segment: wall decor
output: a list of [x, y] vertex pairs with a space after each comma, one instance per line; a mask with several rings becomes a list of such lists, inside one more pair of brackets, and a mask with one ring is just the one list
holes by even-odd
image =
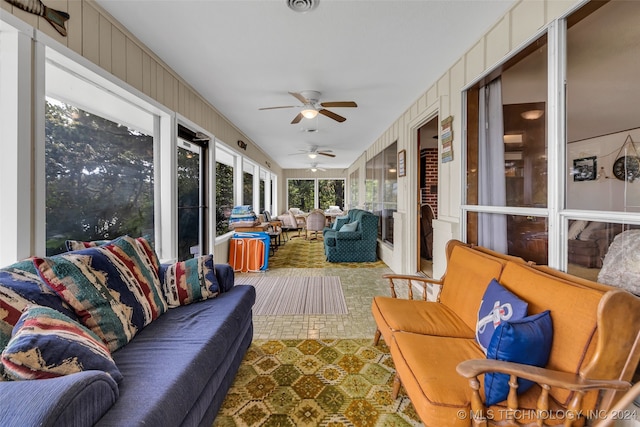
[[402, 177], [406, 175], [406, 150], [401, 150], [398, 154], [398, 177]]
[[595, 180], [597, 175], [597, 156], [592, 156], [590, 157], [586, 157], [573, 160], [573, 181], [588, 181]]
[[247, 146], [247, 145], [244, 141], [240, 140], [238, 140], [237, 143], [240, 148], [244, 150], [246, 150]]
[[453, 116], [450, 116], [441, 121], [441, 133], [440, 137], [442, 142], [442, 153], [441, 155], [442, 163], [445, 163], [453, 161], [453, 150], [452, 146], [453, 138], [453, 127], [452, 129]]
[[67, 37], [67, 30], [64, 23], [71, 18], [69, 14], [63, 11], [53, 9], [46, 6], [39, 0], [5, 0], [9, 3], [16, 7], [25, 11], [42, 17], [46, 20], [63, 36]]

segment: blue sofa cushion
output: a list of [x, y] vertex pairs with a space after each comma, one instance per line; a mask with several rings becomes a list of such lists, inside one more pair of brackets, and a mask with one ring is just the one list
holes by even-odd
[[185, 425], [185, 420], [192, 415], [194, 404], [205, 389], [227, 387], [225, 376], [226, 372], [237, 358], [242, 358], [246, 349], [239, 347], [246, 335], [251, 333], [252, 307], [255, 301], [255, 288], [247, 285], [237, 285], [215, 298], [170, 310], [143, 330], [126, 346], [113, 353], [113, 357], [124, 378], [120, 386], [120, 398], [96, 426], [120, 426], [125, 419], [127, 425], [171, 426]]
[[52, 378], [89, 370], [100, 370], [106, 372], [118, 383], [123, 377], [114, 362], [108, 349], [99, 337], [82, 325], [52, 308], [30, 305], [20, 318], [13, 330], [13, 334], [1, 357], [3, 366], [8, 377], [14, 380], [27, 380]]
[[75, 313], [64, 301], [41, 280], [31, 258], [4, 268], [0, 270], [0, 351], [5, 347], [11, 338], [12, 330], [18, 321], [22, 313], [29, 303], [53, 308], [77, 321]]
[[[520, 320], [506, 321], [501, 323], [494, 333], [488, 348], [487, 359], [491, 359], [526, 364], [541, 367], [546, 366], [550, 354], [553, 337], [553, 327], [549, 309], [543, 312]], [[491, 372], [486, 374], [484, 383], [485, 391], [486, 405], [490, 406], [506, 400], [509, 392], [509, 374]], [[528, 390], [534, 383], [530, 381], [518, 378], [518, 394]]]
[[165, 277], [163, 284], [164, 293], [169, 307], [176, 307], [216, 297], [220, 293], [218, 282], [217, 282], [213, 255], [209, 254], [173, 264], [166, 268]]

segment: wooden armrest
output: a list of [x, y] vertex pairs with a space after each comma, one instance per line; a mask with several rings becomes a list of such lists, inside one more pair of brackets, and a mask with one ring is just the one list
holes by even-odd
[[471, 379], [488, 372], [498, 372], [513, 375], [519, 378], [527, 379], [540, 384], [545, 384], [552, 387], [557, 387], [574, 391], [586, 391], [598, 389], [627, 390], [631, 385], [628, 381], [590, 379], [584, 378], [576, 374], [552, 370], [523, 364], [487, 359], [474, 359], [461, 362], [456, 369], [458, 373], [466, 378]]
[[466, 360], [458, 364], [456, 369], [459, 374], [469, 379], [469, 384], [472, 390], [470, 415], [473, 427], [485, 427], [489, 425], [487, 415], [490, 419], [491, 412], [486, 410], [485, 406], [481, 399], [479, 375], [489, 372], [497, 372], [506, 374], [510, 376], [505, 419], [508, 425], [521, 425], [514, 422], [518, 417], [519, 406], [517, 390], [518, 386], [518, 378], [528, 379], [537, 383], [541, 388], [534, 413], [536, 418], [535, 425], [543, 426], [545, 418], [549, 413], [550, 389], [556, 387], [575, 392], [562, 416], [565, 418], [564, 426], [572, 426], [583, 416], [582, 409], [582, 402], [585, 392], [599, 389], [619, 391], [627, 390], [630, 386], [629, 382], [616, 380], [586, 379], [576, 374], [558, 371], [517, 363], [483, 359]]
[[381, 277], [388, 279], [392, 298], [397, 298], [394, 280], [406, 280], [408, 283], [408, 299], [414, 300], [413, 291], [413, 281], [421, 282], [422, 286], [422, 300], [427, 301], [427, 285], [429, 284], [442, 285], [442, 281], [426, 277], [412, 275], [390, 274], [386, 274]]

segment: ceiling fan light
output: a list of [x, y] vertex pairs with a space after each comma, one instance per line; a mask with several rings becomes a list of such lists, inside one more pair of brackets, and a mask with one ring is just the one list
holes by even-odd
[[315, 173], [317, 170], [318, 169], [314, 167], [313, 166], [310, 170]]
[[308, 153], [308, 157], [312, 159], [315, 159], [317, 156], [317, 154], [315, 153]]
[[312, 119], [316, 117], [318, 113], [319, 112], [315, 109], [311, 108], [305, 108], [305, 109], [301, 111], [301, 113], [304, 117], [308, 119]]
[[544, 113], [544, 110], [536, 109], [532, 109], [534, 110], [529, 110], [521, 113], [521, 117], [527, 120], [536, 120], [540, 118]]

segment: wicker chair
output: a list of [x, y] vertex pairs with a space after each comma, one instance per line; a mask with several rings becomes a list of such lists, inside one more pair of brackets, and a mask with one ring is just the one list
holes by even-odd
[[318, 232], [322, 232], [325, 227], [326, 223], [326, 218], [322, 210], [318, 209], [314, 209], [306, 218], [306, 230], [305, 234], [308, 240], [310, 238], [309, 234], [312, 233], [314, 234], [314, 239], [318, 239]]

